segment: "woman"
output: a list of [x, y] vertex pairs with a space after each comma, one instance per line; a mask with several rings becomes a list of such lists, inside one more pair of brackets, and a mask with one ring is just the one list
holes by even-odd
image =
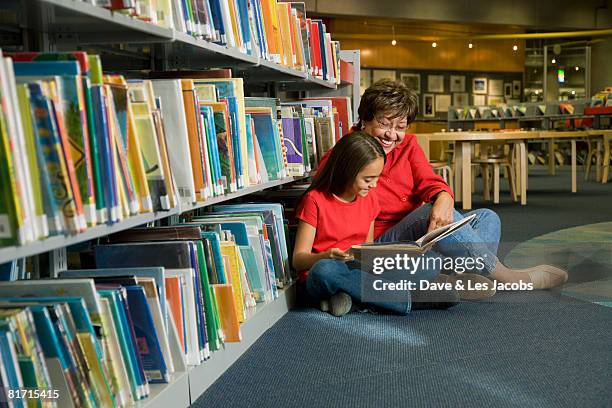
[[[534, 289], [547, 289], [563, 284], [567, 279], [567, 272], [547, 264], [525, 269], [512, 269], [503, 265], [496, 256], [502, 227], [499, 218], [492, 210], [480, 209], [462, 215], [454, 209], [453, 192], [440, 176], [436, 175], [416, 140], [416, 136], [407, 132], [418, 111], [418, 95], [399, 81], [381, 80], [372, 85], [362, 96], [358, 110], [359, 122], [351, 130], [361, 130], [373, 137], [383, 148], [387, 157], [376, 191], [381, 210], [375, 221], [374, 236], [377, 242], [389, 242], [401, 240], [416, 240], [430, 231], [472, 214], [477, 215], [471, 223], [438, 243], [434, 248], [438, 253], [450, 257], [479, 258], [484, 260], [484, 268], [472, 271], [504, 283], [530, 283]], [[324, 155], [319, 167], [323, 167], [328, 155]]]

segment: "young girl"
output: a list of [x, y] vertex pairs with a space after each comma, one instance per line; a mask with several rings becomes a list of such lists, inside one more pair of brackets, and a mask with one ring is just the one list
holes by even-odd
[[[388, 279], [394, 273], [378, 276], [362, 271], [358, 262], [354, 261], [349, 249], [354, 245], [374, 241], [374, 221], [381, 210], [373, 192], [385, 163], [385, 151], [375, 139], [362, 132], [355, 132], [349, 137], [342, 137], [334, 147], [325, 166], [316, 177], [299, 204], [296, 217], [300, 220], [297, 233], [292, 265], [300, 272], [298, 282], [305, 285], [306, 292], [312, 300], [319, 303], [323, 311], [329, 311], [338, 317], [350, 311], [353, 299], [402, 314], [408, 313], [411, 308], [411, 291], [398, 291], [382, 299], [364, 298], [366, 291], [371, 293], [376, 280]], [[413, 281], [426, 280], [431, 281], [439, 275], [439, 270], [425, 270], [413, 275], [403, 272], [400, 277]], [[458, 299], [458, 295], [450, 293], [446, 307]]]

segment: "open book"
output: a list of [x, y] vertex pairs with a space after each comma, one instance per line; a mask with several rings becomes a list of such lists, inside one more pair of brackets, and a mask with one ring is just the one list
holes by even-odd
[[350, 250], [359, 260], [361, 252], [367, 251], [370, 252], [412, 252], [423, 253], [429, 250], [434, 244], [453, 233], [473, 220], [477, 216], [474, 214], [460, 220], [436, 229], [428, 233], [416, 241], [404, 241], [373, 243], [369, 243], [352, 246]]

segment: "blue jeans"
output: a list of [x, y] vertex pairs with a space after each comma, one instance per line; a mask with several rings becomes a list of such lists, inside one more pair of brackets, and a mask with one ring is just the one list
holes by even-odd
[[[497, 255], [501, 232], [501, 223], [497, 214], [490, 209], [479, 209], [462, 214], [455, 210], [453, 217], [453, 222], [470, 215], [476, 214], [475, 219], [439, 242], [433, 246], [434, 251], [446, 257], [456, 258], [460, 257], [469, 258], [482, 258], [484, 262], [484, 268], [469, 271], [487, 275], [493, 271], [498, 260]], [[376, 242], [391, 242], [403, 240], [415, 241], [426, 234], [429, 222], [429, 217], [431, 210], [431, 204], [425, 204], [407, 215], [393, 227], [389, 229], [377, 238]]]
[[[341, 291], [349, 294], [351, 298], [365, 305], [372, 306], [403, 315], [407, 314], [411, 309], [411, 298], [409, 290], [389, 290], [377, 291], [372, 288], [380, 287], [385, 283], [397, 283], [403, 281], [415, 282], [417, 288], [421, 280], [433, 281], [439, 274], [440, 270], [434, 268], [419, 270], [414, 273], [409, 273], [404, 270], [387, 270], [381, 275], [376, 275], [362, 270], [361, 263], [357, 261], [345, 262], [337, 260], [325, 259], [319, 261], [310, 269], [305, 286], [307, 292], [312, 301], [317, 302], [324, 300]], [[426, 253], [425, 258], [440, 257], [433, 251]]]

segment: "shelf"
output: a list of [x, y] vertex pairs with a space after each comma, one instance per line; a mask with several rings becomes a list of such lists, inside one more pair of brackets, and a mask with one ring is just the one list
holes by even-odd
[[[129, 16], [77, 0], [25, 0], [23, 3], [29, 15], [40, 17], [39, 21], [33, 22], [29, 19], [27, 25], [43, 25], [43, 31], [55, 35], [56, 39], [75, 36], [77, 41], [83, 43], [111, 43], [125, 40], [136, 43], [144, 43], [170, 41], [174, 38], [171, 30], [133, 18]], [[9, 5], [18, 5], [22, 2], [17, 0], [8, 0]]]
[[137, 402], [134, 405], [135, 408], [165, 408], [169, 407], [180, 408], [186, 408], [190, 406], [189, 372], [179, 372], [173, 374], [170, 384], [150, 384], [150, 393], [147, 398]]
[[214, 197], [203, 202], [198, 202], [181, 207], [179, 213], [195, 210], [202, 208], [247, 195], [262, 191], [266, 189], [276, 187], [309, 177], [309, 175], [305, 175], [301, 176], [294, 176], [257, 185], [244, 188], [222, 196]]
[[16, 246], [4, 247], [0, 249], [0, 264], [16, 259], [27, 257], [76, 244], [107, 235], [131, 228], [178, 214], [177, 208], [166, 212], [142, 214], [130, 217], [125, 220], [111, 225], [105, 224], [96, 226], [88, 229], [84, 232], [69, 236], [60, 235], [51, 237], [40, 241], [21, 246]]
[[586, 119], [593, 118], [593, 115], [567, 115], [560, 114], [556, 115], [527, 116], [508, 117], [500, 118], [485, 118], [463, 119], [449, 119], [448, 122], [461, 122], [484, 121], [514, 120], [533, 121], [538, 120], [551, 119], [555, 120], [572, 119]]
[[241, 325], [241, 329], [242, 341], [238, 343], [226, 343], [224, 349], [211, 353], [211, 358], [200, 365], [190, 369], [189, 374], [189, 383], [191, 395], [191, 402], [193, 403], [243, 354], [251, 347], [260, 336], [277, 322], [281, 317], [287, 313], [294, 303], [294, 285], [290, 285], [287, 289], [279, 291], [279, 298], [270, 303], [264, 305], [258, 306], [255, 314], [249, 319]]
[[[169, 69], [200, 69], [204, 66], [209, 67], [233, 67], [246, 80], [252, 82], [275, 82], [288, 83], [290, 87], [298, 89], [310, 89], [317, 88], [336, 89], [335, 83], [311, 77], [305, 72], [286, 67], [276, 63], [243, 53], [239, 49], [213, 43], [176, 30], [167, 29], [123, 14], [77, 0], [23, 0], [9, 0], [0, 4], [0, 11], [28, 17], [12, 28], [23, 26], [33, 29], [37, 32], [48, 33], [60, 49], [74, 49], [79, 45], [98, 45], [123, 43], [138, 44], [158, 44], [162, 47]], [[108, 48], [106, 52], [112, 52], [112, 48]]]
[[13, 246], [0, 248], [0, 264], [16, 259], [27, 257], [65, 247], [101, 237], [141, 225], [152, 222], [185, 212], [223, 202], [249, 194], [285, 184], [308, 177], [308, 175], [291, 177], [241, 189], [235, 192], [223, 196], [215, 197], [206, 201], [188, 205], [165, 212], [142, 214], [130, 217], [123, 221], [111, 225], [105, 224], [96, 226], [81, 233], [70, 236], [61, 235], [52, 237], [36, 242], [20, 246]]
[[182, 32], [173, 30], [173, 42], [167, 45], [167, 58], [171, 68], [177, 68], [211, 66], [225, 67], [228, 66], [243, 66], [247, 69], [257, 65], [260, 60], [255, 56], [247, 55], [238, 49], [217, 44], [197, 38]]
[[260, 58], [256, 64], [240, 71], [240, 76], [244, 78], [245, 81], [254, 82], [294, 82], [298, 81], [302, 82], [307, 78], [307, 74], [305, 72], [292, 69], [276, 63], [266, 60]]

